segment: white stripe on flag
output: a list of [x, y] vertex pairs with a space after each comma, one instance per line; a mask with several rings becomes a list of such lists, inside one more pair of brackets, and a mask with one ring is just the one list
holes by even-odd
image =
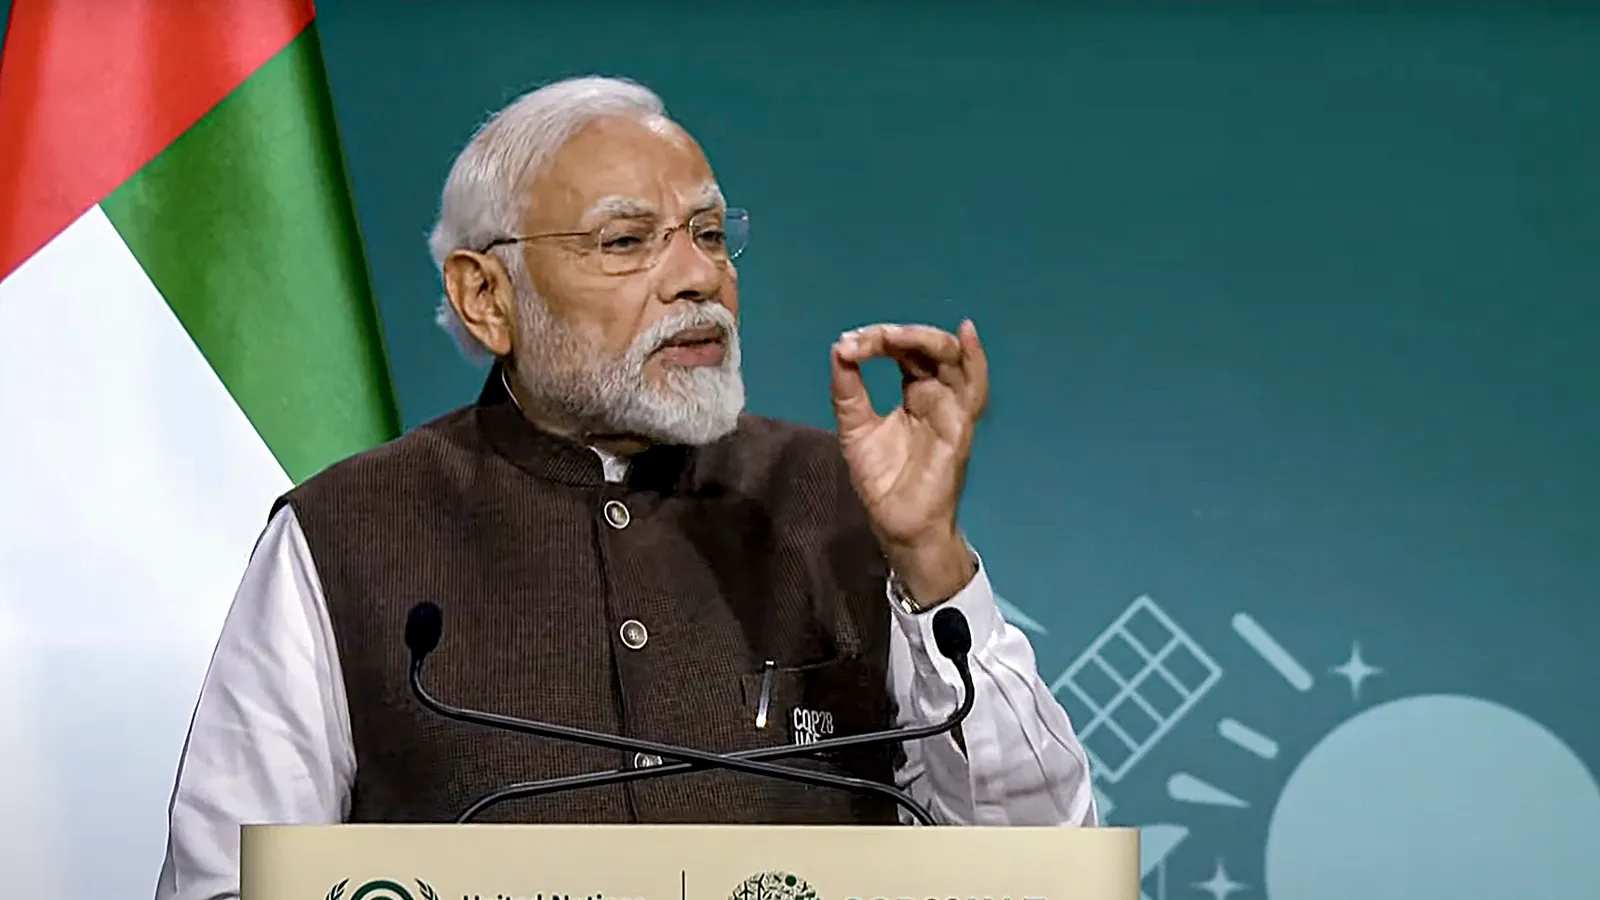
[[[164, 848], [167, 801], [192, 708], [215, 638], [272, 499], [290, 482], [104, 214], [95, 207], [0, 284], [0, 544], [0, 618], [11, 624], [15, 660], [43, 691], [31, 711], [15, 707], [28, 699], [2, 693], [0, 748], [21, 758], [0, 760], [0, 797], [30, 798], [32, 809], [7, 805], [0, 846], [23, 847], [9, 830], [30, 828], [51, 805], [59, 827], [57, 896], [149, 896]], [[54, 786], [49, 793], [17, 792], [13, 780]], [[58, 768], [54, 774], [39, 770], [48, 759]]]

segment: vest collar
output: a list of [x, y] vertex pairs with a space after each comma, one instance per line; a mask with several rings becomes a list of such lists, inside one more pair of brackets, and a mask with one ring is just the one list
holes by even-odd
[[[545, 431], [527, 421], [506, 387], [502, 365], [497, 360], [489, 373], [476, 404], [477, 427], [494, 451], [530, 475], [552, 481], [579, 486], [597, 486], [607, 483], [601, 457], [591, 448], [581, 443]], [[693, 452], [688, 447], [663, 445], [650, 448], [632, 459], [626, 481], [629, 488], [665, 491], [684, 484], [691, 467]]]

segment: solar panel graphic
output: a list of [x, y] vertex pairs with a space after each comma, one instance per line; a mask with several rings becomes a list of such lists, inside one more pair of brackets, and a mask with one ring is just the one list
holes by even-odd
[[1146, 756], [1220, 679], [1223, 671], [1198, 644], [1148, 597], [1138, 597], [1051, 685], [1053, 694], [1067, 688], [1090, 716], [1077, 730], [1097, 776], [1115, 784]]

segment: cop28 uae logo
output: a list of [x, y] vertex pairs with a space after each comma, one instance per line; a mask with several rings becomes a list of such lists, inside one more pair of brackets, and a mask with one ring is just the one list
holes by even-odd
[[804, 881], [793, 874], [775, 871], [771, 871], [750, 876], [730, 894], [729, 900], [819, 900], [816, 892]]
[[[398, 882], [380, 879], [368, 881], [358, 886], [347, 900], [439, 900], [438, 894], [430, 885], [420, 880], [415, 881], [419, 891], [415, 896], [406, 886]], [[345, 892], [350, 880], [346, 879], [333, 886], [326, 896], [325, 900], [345, 900]]]

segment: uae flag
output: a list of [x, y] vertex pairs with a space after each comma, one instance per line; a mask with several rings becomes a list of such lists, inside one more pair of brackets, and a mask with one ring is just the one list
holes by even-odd
[[309, 0], [13, 0], [0, 61], [0, 799], [0, 838], [7, 891], [32, 896], [150, 896], [164, 848], [167, 803], [189, 716], [219, 628], [274, 497], [330, 463], [396, 435], [397, 415]]

